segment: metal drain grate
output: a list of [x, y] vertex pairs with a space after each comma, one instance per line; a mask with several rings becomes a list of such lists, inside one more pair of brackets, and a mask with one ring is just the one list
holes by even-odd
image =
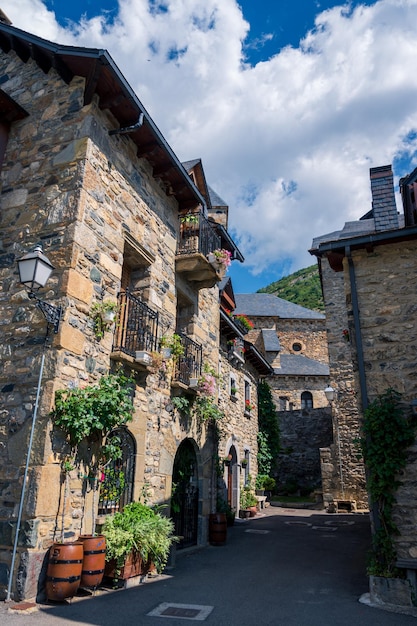
[[146, 615], [154, 617], [176, 618], [193, 620], [198, 621], [204, 621], [214, 608], [213, 606], [193, 605], [189, 604], [167, 603], [162, 603]]

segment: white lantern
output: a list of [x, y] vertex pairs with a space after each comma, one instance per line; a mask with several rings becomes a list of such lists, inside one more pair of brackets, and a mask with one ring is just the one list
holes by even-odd
[[42, 253], [42, 248], [39, 244], [33, 252], [27, 254], [17, 261], [20, 278], [20, 282], [30, 289], [32, 291], [44, 287], [51, 273], [54, 268], [46, 256]]

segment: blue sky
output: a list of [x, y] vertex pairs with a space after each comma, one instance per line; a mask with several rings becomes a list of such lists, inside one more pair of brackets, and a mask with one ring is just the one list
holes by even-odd
[[417, 78], [411, 70], [417, 56], [417, 41], [414, 30], [417, 0], [377, 0], [373, 2], [336, 2], [328, 0], [123, 0], [72, 0], [2, 0], [1, 6], [15, 26], [59, 43], [107, 49], [182, 162], [201, 157], [209, 185], [230, 205], [229, 229], [245, 258], [245, 264], [233, 263], [230, 271], [236, 293], [251, 292], [315, 261], [308, 253], [313, 237], [341, 228], [346, 221], [357, 219], [370, 209], [369, 168], [393, 163], [395, 182], [417, 166]]

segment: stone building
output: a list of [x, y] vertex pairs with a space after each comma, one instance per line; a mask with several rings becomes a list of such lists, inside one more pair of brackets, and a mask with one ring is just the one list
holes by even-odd
[[306, 491], [321, 489], [320, 460], [320, 448], [328, 446], [332, 439], [330, 410], [325, 392], [329, 379], [326, 327], [325, 317], [322, 313], [311, 310], [266, 293], [237, 294], [235, 314], [246, 314], [254, 325], [248, 336], [250, 340], [264, 356], [273, 369], [266, 380], [271, 388], [280, 428], [280, 438], [282, 451], [279, 456], [275, 475], [280, 487]]
[[[357, 222], [347, 222], [342, 230], [314, 239], [311, 253], [317, 257], [321, 275], [328, 327], [331, 384], [336, 394], [333, 403], [333, 427], [337, 437], [333, 446], [323, 453], [323, 471], [328, 502], [356, 502], [356, 506], [367, 506], [367, 499], [364, 466], [359, 454], [357, 443], [363, 414], [369, 403], [389, 388], [395, 389], [402, 394], [404, 403], [410, 408], [417, 395], [417, 385], [415, 376], [416, 328], [415, 294], [417, 287], [416, 271], [417, 225], [413, 205], [415, 172], [400, 182], [404, 205], [404, 215], [399, 214], [396, 206], [391, 165], [370, 169], [372, 209]], [[416, 472], [414, 458], [417, 447], [413, 448], [396, 497], [395, 520], [401, 533], [396, 539], [400, 558], [415, 557], [415, 521], [417, 513], [415, 502], [415, 488]]]
[[[256, 473], [256, 376], [267, 368], [261, 357], [243, 363], [238, 374], [249, 379], [254, 408], [249, 420], [230, 398], [230, 362], [220, 340], [219, 283], [224, 276], [224, 268], [208, 256], [215, 250], [227, 250], [231, 259], [244, 260], [227, 232], [227, 206], [213, 207], [200, 161], [182, 165], [107, 52], [58, 45], [22, 31], [4, 22], [0, 23], [1, 237], [0, 241], [1, 389], [0, 528], [0, 587], [5, 588], [13, 581], [14, 598], [35, 597], [45, 553], [61, 530], [66, 542], [92, 530], [95, 491], [82, 471], [70, 471], [70, 496], [63, 501], [62, 462], [68, 450], [63, 437], [53, 426], [50, 416], [57, 390], [97, 384], [102, 375], [119, 367], [134, 378], [132, 422], [119, 433], [123, 441], [124, 501], [139, 498], [144, 489], [151, 503], [170, 503], [173, 482], [186, 464], [189, 473], [187, 485], [178, 497], [192, 506], [188, 519], [195, 520], [180, 531], [186, 544], [206, 544], [208, 514], [215, 509], [217, 472], [215, 459], [219, 448], [226, 454], [233, 443], [237, 459], [250, 452]], [[58, 332], [45, 338], [46, 321], [20, 284], [15, 262], [39, 242], [55, 269], [41, 298], [48, 304], [63, 307]], [[195, 415], [183, 416], [178, 409], [178, 398], [195, 398], [195, 383], [207, 367], [217, 373], [213, 402], [225, 411], [227, 427], [224, 435]], [[22, 483], [38, 383], [42, 381], [19, 540], [15, 543], [17, 513], [22, 494]], [[118, 321], [97, 334], [92, 317], [94, 305], [110, 301], [118, 304]], [[162, 336], [178, 335], [183, 351], [176, 361], [158, 354]], [[105, 515], [111, 502], [99, 498], [97, 513]], [[15, 567], [10, 573], [12, 544], [17, 548]], [[43, 354], [45, 365], [40, 379]]]

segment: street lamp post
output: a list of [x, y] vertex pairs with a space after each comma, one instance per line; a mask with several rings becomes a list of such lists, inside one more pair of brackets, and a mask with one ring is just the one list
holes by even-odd
[[[44, 287], [51, 273], [54, 268], [47, 258], [43, 253], [40, 245], [38, 245], [33, 252], [27, 254], [17, 261], [20, 280], [29, 290], [29, 298], [36, 300], [36, 305], [42, 312], [48, 324], [48, 331], [50, 324], [53, 328], [55, 334], [58, 332], [60, 320], [62, 315], [62, 307], [52, 305], [40, 299], [34, 291]], [[6, 602], [11, 600], [11, 594], [14, 568], [16, 559], [19, 536], [21, 524], [26, 485], [37, 416], [42, 379], [45, 359], [45, 351], [43, 348], [42, 355], [31, 428], [20, 500], [9, 577]]]

